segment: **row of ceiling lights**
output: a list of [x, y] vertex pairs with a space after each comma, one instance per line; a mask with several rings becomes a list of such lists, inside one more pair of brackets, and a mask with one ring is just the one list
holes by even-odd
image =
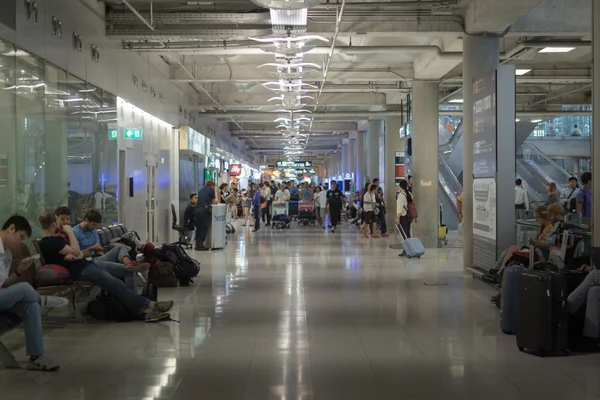
[[264, 64], [258, 67], [272, 67], [276, 70], [271, 75], [278, 79], [262, 85], [276, 94], [268, 102], [276, 102], [282, 107], [275, 110], [278, 114], [274, 121], [283, 138], [283, 147], [285, 155], [289, 158], [303, 153], [308, 140], [311, 119], [305, 115], [311, 113], [306, 107], [305, 99], [314, 100], [308, 93], [310, 89], [318, 89], [317, 87], [303, 81], [305, 77], [321, 69], [320, 65], [312, 63], [304, 62], [303, 54], [312, 48], [309, 43], [313, 41], [329, 42], [327, 38], [306, 33], [308, 9], [312, 4], [309, 0], [291, 2], [286, 0], [252, 0], [261, 5], [270, 7], [270, 12], [273, 35], [268, 37], [252, 38], [248, 39], [261, 43], [268, 43], [275, 48], [265, 49], [274, 55], [275, 62]]

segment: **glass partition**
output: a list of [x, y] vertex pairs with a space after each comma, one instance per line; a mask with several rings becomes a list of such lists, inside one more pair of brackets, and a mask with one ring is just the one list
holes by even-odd
[[117, 221], [117, 141], [109, 139], [108, 131], [110, 124], [116, 125], [116, 97], [107, 93], [64, 71], [5, 42], [0, 41], [0, 78], [2, 82], [0, 93], [0, 196], [0, 223], [13, 214], [18, 213], [27, 217], [34, 228], [34, 237], [39, 237], [41, 232], [36, 220], [39, 214], [53, 212], [58, 205], [69, 205], [74, 219], [81, 219], [88, 209], [101, 208], [106, 224]]

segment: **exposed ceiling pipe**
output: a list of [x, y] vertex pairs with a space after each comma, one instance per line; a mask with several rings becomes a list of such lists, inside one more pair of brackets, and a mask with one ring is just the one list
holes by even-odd
[[[165, 51], [170, 55], [172, 59], [176, 61], [185, 72], [194, 82], [209, 98], [212, 101], [220, 108], [223, 108], [220, 104], [208, 91], [204, 86], [197, 81], [195, 77], [185, 66], [179, 59], [176, 55], [173, 54], [170, 50], [165, 48]], [[122, 0], [123, 4], [125, 4], [137, 17], [147, 26], [152, 30], [154, 30], [154, 26], [150, 23], [140, 14], [135, 9], [127, 0]], [[239, 127], [243, 132], [243, 127], [236, 121], [231, 117], [231, 121]], [[164, 46], [165, 46], [164, 42], [158, 41]]]
[[[336, 45], [336, 43], [340, 28], [346, 2], [346, 0], [342, 0], [340, 8], [336, 9], [337, 13], [336, 24], [333, 37], [331, 41], [331, 46], [328, 54], [326, 63], [323, 69], [323, 75], [322, 79], [317, 96], [316, 97], [313, 112], [317, 110], [326, 81], [332, 59]], [[310, 129], [312, 129], [314, 118], [313, 116], [310, 123]], [[307, 144], [310, 139], [310, 135], [307, 142]]]
[[[397, 116], [401, 116], [401, 111], [344, 111], [342, 112], [318, 112], [310, 114], [311, 117], [345, 117], [349, 116], [362, 117], [371, 117], [376, 118], [380, 117]], [[212, 111], [200, 113], [202, 117], [209, 117], [221, 119], [221, 118], [244, 117], [254, 117], [258, 118], [271, 117], [275, 118], [281, 113], [271, 112], [245, 111], [228, 111], [226, 112]]]
[[524, 41], [517, 44], [526, 47], [534, 48], [557, 47], [572, 47], [576, 48], [583, 47], [590, 47], [593, 43], [590, 41]]
[[564, 92], [560, 93], [547, 97], [543, 99], [527, 105], [527, 107], [532, 107], [536, 105], [544, 103], [554, 99], [558, 98], [574, 93], [587, 89], [591, 87], [591, 84], [589, 84], [584, 86], [580, 87]]

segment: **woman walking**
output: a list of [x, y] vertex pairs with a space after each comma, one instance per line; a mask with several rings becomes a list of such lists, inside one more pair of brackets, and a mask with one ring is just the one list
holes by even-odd
[[[403, 179], [400, 182], [400, 191], [397, 198], [397, 214], [396, 223], [402, 228], [400, 229], [404, 231], [406, 238], [410, 237], [411, 216], [409, 211], [410, 207], [410, 203], [413, 203], [413, 198], [409, 190], [408, 191], [409, 186], [407, 181]], [[404, 256], [407, 254], [404, 252], [398, 255], [400, 256]]]

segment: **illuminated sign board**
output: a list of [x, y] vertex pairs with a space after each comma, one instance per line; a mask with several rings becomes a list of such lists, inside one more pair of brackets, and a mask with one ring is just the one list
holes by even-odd
[[277, 161], [275, 165], [279, 168], [286, 168], [288, 167], [293, 168], [297, 168], [312, 167], [312, 162], [310, 161]]
[[242, 171], [242, 165], [240, 164], [232, 164], [231, 163], [229, 173], [230, 171], [230, 176], [237, 176], [241, 175]]
[[142, 140], [143, 138], [143, 129], [139, 128], [128, 128], [124, 130], [124, 135], [125, 139], [129, 139]]

